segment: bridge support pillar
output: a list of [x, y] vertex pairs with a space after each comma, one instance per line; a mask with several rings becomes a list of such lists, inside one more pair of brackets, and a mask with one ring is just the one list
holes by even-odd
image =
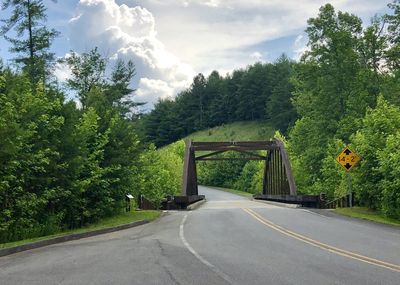
[[271, 157], [271, 151], [266, 151], [268, 152], [267, 157], [267, 158], [264, 163], [264, 170], [263, 183], [262, 194], [265, 195], [267, 194], [268, 190], [268, 184], [269, 180], [268, 175], [269, 162]]
[[192, 146], [192, 141], [190, 140], [186, 142], [186, 146], [183, 171], [183, 176], [182, 195], [187, 196], [198, 195], [197, 173], [196, 170], [195, 154], [194, 150]]

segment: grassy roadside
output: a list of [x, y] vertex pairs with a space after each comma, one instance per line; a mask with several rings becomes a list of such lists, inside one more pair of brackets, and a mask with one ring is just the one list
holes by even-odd
[[253, 194], [251, 193], [237, 190], [225, 188], [212, 186], [207, 186], [207, 187], [215, 189], [222, 191], [227, 192], [238, 195], [248, 198], [252, 198], [253, 196]]
[[124, 213], [108, 218], [102, 220], [98, 222], [79, 229], [70, 230], [55, 234], [51, 235], [28, 239], [12, 242], [0, 244], [0, 248], [7, 248], [27, 244], [33, 242], [49, 239], [66, 235], [71, 234], [82, 233], [111, 227], [135, 222], [145, 220], [154, 220], [160, 216], [161, 212], [157, 211], [131, 211], [133, 212]]
[[375, 222], [394, 226], [399, 226], [400, 228], [400, 220], [393, 219], [385, 217], [381, 214], [378, 212], [369, 209], [364, 207], [354, 207], [352, 208], [339, 208], [335, 209], [335, 213], [350, 217], [366, 220]]

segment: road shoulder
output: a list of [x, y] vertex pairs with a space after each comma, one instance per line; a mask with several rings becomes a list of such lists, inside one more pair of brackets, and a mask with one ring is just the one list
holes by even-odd
[[156, 219], [145, 219], [137, 221], [130, 223], [119, 225], [98, 229], [85, 231], [86, 232], [67, 234], [37, 241], [23, 244], [16, 246], [9, 247], [0, 249], [0, 257], [13, 254], [20, 252], [34, 249], [65, 242], [105, 234], [113, 232], [127, 229], [147, 224], [162, 217], [165, 213], [161, 213]]

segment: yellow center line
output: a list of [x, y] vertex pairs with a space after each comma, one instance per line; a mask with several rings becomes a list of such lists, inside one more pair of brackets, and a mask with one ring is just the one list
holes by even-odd
[[400, 265], [393, 264], [376, 259], [365, 256], [349, 251], [338, 248], [312, 239], [302, 235], [289, 230], [274, 223], [266, 219], [250, 209], [242, 209], [246, 212], [261, 223], [285, 235], [293, 238], [308, 244], [319, 248], [327, 251], [333, 253], [356, 260], [373, 265], [385, 268], [396, 272], [400, 272]]

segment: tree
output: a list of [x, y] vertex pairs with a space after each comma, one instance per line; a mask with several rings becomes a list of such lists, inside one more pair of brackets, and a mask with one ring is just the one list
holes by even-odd
[[393, 12], [393, 14], [389, 14], [385, 15], [385, 18], [388, 23], [388, 30], [389, 34], [388, 37], [390, 45], [390, 48], [387, 50], [386, 55], [389, 67], [393, 71], [398, 72], [400, 69], [400, 1], [396, 0], [391, 3], [387, 5]]
[[[360, 19], [354, 15], [341, 12], [336, 13], [332, 5], [328, 4], [321, 7], [318, 17], [309, 19], [308, 22], [309, 26], [306, 30], [309, 38], [309, 43], [310, 51], [304, 55], [302, 62], [310, 65], [310, 69], [307, 65], [304, 69], [298, 70], [297, 75], [306, 85], [301, 86], [297, 84], [296, 100], [295, 99], [296, 106], [300, 114], [310, 116], [325, 121], [327, 125], [334, 128], [338, 121], [346, 114], [348, 109], [346, 105], [347, 101], [353, 94], [353, 90], [357, 90], [356, 86], [357, 82], [356, 78], [360, 67], [358, 57], [357, 48], [359, 45], [362, 28]], [[307, 102], [301, 98], [307, 96], [312, 93], [311, 101]], [[307, 109], [303, 110], [302, 107], [303, 102], [307, 105]], [[344, 139], [348, 141], [349, 133]], [[313, 76], [310, 75], [312, 71]]]
[[133, 78], [136, 74], [135, 64], [130, 60], [126, 63], [121, 60], [117, 60], [116, 64], [114, 65], [112, 73], [106, 88], [105, 95], [107, 98], [108, 104], [112, 105], [118, 109], [119, 113], [123, 116], [127, 116], [131, 118], [135, 115], [138, 115], [133, 112], [137, 106], [145, 105], [145, 102], [135, 102], [131, 97], [135, 90], [129, 87], [131, 82]]
[[[3, 10], [13, 7], [10, 18], [1, 21], [5, 24], [1, 27], [0, 34], [3, 36], [12, 44], [11, 51], [19, 55], [15, 60], [18, 64], [22, 64], [23, 70], [28, 74], [33, 90], [41, 79], [44, 83], [49, 74], [51, 66], [54, 61], [54, 53], [49, 51], [51, 43], [59, 34], [56, 30], [47, 28], [44, 24], [47, 17], [45, 13], [46, 9], [42, 0], [4, 0], [2, 7]], [[14, 28], [17, 37], [13, 38], [6, 36], [7, 33]]]
[[363, 69], [360, 63], [359, 47], [362, 41], [362, 30], [361, 21], [358, 17], [340, 11], [336, 13], [332, 5], [328, 4], [321, 7], [318, 17], [309, 19], [307, 30], [310, 50], [306, 52], [301, 61], [294, 69], [294, 76], [292, 80], [295, 86], [294, 97], [293, 101], [300, 118], [296, 123], [290, 133], [290, 144], [297, 161], [295, 165], [295, 171], [302, 181], [300, 190], [312, 193], [320, 188], [316, 186], [319, 181], [323, 181], [323, 162], [327, 154], [328, 145], [335, 138], [348, 143], [351, 135], [359, 128], [367, 107], [374, 104], [377, 95], [368, 91], [360, 78]]
[[226, 98], [224, 90], [223, 79], [217, 71], [213, 71], [207, 78], [206, 88], [205, 92], [207, 97], [207, 103], [208, 107], [206, 111], [206, 116], [208, 119], [207, 127], [220, 125], [223, 123], [227, 122], [227, 110], [228, 102], [225, 101]]
[[61, 194], [58, 174], [64, 163], [59, 161], [60, 153], [58, 149], [61, 139], [61, 129], [65, 119], [60, 115], [61, 101], [50, 99], [44, 92], [42, 88], [38, 88], [34, 96], [26, 76], [17, 75], [8, 70], [0, 80], [0, 132], [2, 139], [0, 145], [0, 158], [2, 162], [0, 169], [0, 201], [2, 209], [0, 213], [0, 240], [12, 240], [46, 234], [58, 228], [63, 213], [57, 212], [57, 202]]
[[293, 70], [294, 62], [291, 61], [283, 54], [274, 64], [272, 68], [272, 91], [266, 103], [266, 116], [270, 119], [270, 123], [278, 130], [285, 133], [290, 125], [293, 125], [297, 116], [291, 101], [292, 93], [294, 89], [293, 85], [290, 81], [290, 79], [293, 74]]
[[144, 124], [145, 134], [147, 140], [153, 143], [158, 147], [162, 146], [177, 140], [185, 135], [184, 131], [181, 127], [179, 116], [178, 118], [177, 105], [172, 101], [167, 99], [165, 100], [161, 100], [156, 103], [155, 108], [151, 113], [145, 115], [141, 120]]
[[269, 65], [264, 65], [260, 63], [257, 63], [252, 66], [249, 66], [245, 73], [241, 79], [237, 94], [238, 98], [238, 102], [235, 113], [237, 118], [240, 120], [259, 120], [265, 118], [265, 106], [267, 98], [270, 96], [270, 80], [269, 76], [270, 74], [269, 70], [271, 66]]
[[206, 112], [205, 112], [207, 100], [207, 95], [205, 91], [206, 84], [206, 80], [203, 74], [201, 74], [201, 73], [194, 77], [193, 82], [190, 89], [191, 94], [196, 103], [197, 101], [198, 109], [195, 113], [198, 117], [195, 122], [196, 128], [196, 129], [200, 130], [204, 128], [207, 124]]
[[103, 88], [105, 84], [105, 79], [104, 77], [107, 63], [105, 59], [101, 56], [96, 47], [89, 52], [78, 55], [77, 53], [73, 52], [62, 61], [62, 62], [67, 64], [71, 70], [73, 76], [67, 80], [67, 86], [73, 90], [75, 90], [82, 105], [83, 109], [86, 109], [88, 104], [88, 94], [95, 86]]
[[[382, 190], [378, 186], [382, 179], [392, 177], [391, 174], [394, 173], [398, 163], [393, 158], [397, 157], [397, 151], [393, 152], [395, 145], [392, 140], [398, 137], [397, 133], [400, 127], [400, 108], [390, 104], [380, 96], [376, 108], [368, 108], [367, 112], [362, 121], [362, 126], [352, 137], [352, 143], [357, 146], [357, 150], [362, 158], [360, 165], [354, 177], [354, 189], [359, 199], [362, 204], [374, 209], [381, 209]], [[379, 168], [379, 157], [383, 158], [383, 153], [390, 150], [385, 155], [390, 155], [391, 166], [395, 168], [393, 172], [388, 172], [387, 177]], [[381, 160], [381, 169], [387, 169], [389, 165]], [[393, 136], [387, 149], [385, 147], [389, 136]]]

